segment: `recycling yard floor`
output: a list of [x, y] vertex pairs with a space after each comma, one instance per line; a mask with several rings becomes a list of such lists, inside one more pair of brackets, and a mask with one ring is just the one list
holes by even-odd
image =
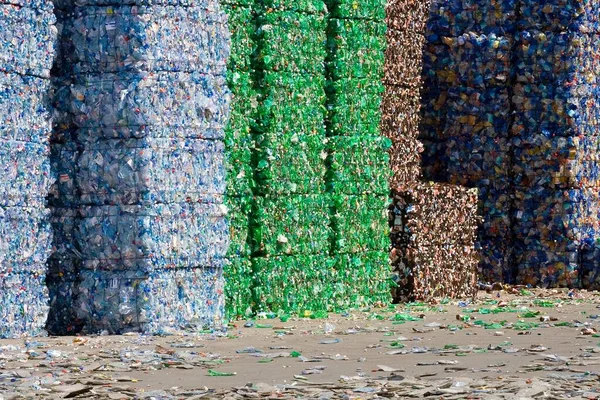
[[0, 341], [0, 399], [25, 398], [154, 399], [223, 398], [345, 398], [349, 399], [388, 398], [507, 398], [600, 398], [600, 293], [557, 291], [527, 291], [511, 289], [512, 295], [505, 291], [481, 292], [476, 303], [413, 304], [351, 312], [345, 315], [332, 315], [325, 320], [291, 318], [284, 323], [279, 319], [260, 319], [236, 322], [225, 335], [150, 337], [137, 335], [64, 337]]

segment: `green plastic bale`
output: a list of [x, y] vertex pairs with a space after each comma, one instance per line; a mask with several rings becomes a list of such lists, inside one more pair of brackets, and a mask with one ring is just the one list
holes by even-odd
[[365, 19], [381, 21], [385, 19], [385, 8], [387, 1], [385, 0], [326, 0], [330, 13], [331, 17], [335, 18], [350, 19]]
[[352, 78], [367, 78], [381, 81], [384, 71], [387, 25], [382, 22], [362, 20], [336, 19], [330, 19], [328, 29], [328, 69], [333, 79]]
[[323, 136], [325, 132], [326, 99], [325, 88], [325, 77], [287, 73], [266, 73], [260, 83], [260, 90], [263, 95], [261, 101], [257, 120], [256, 131], [264, 133], [287, 133], [291, 135], [310, 135]]
[[258, 0], [262, 9], [266, 11], [290, 11], [307, 14], [318, 14], [325, 15], [327, 12], [327, 8], [323, 0]]
[[231, 259], [249, 257], [250, 253], [250, 247], [248, 242], [249, 230], [249, 217], [251, 209], [252, 197], [238, 197], [226, 196], [225, 203], [228, 209], [227, 221], [228, 221], [230, 245], [226, 256]]
[[225, 283], [225, 306], [226, 316], [228, 320], [235, 320], [250, 316], [254, 305], [252, 289], [254, 281], [252, 269], [252, 261], [248, 258], [233, 258], [227, 261], [224, 271]]
[[259, 17], [258, 37], [257, 68], [270, 71], [304, 73], [319, 75], [325, 74], [326, 43], [327, 39], [326, 34], [327, 23], [324, 15], [316, 15], [302, 14], [286, 11], [276, 11], [264, 14]]
[[250, 70], [252, 57], [255, 51], [255, 27], [253, 11], [251, 7], [252, 1], [248, 1], [249, 5], [244, 5], [226, 4], [222, 5], [223, 10], [228, 16], [228, 25], [231, 35], [230, 54], [227, 67], [230, 71], [235, 69], [247, 71]]
[[324, 188], [326, 170], [325, 157], [326, 157], [325, 144], [326, 140], [325, 135], [321, 137], [315, 136], [279, 136], [263, 134], [256, 136], [256, 165], [255, 176], [257, 183], [257, 190], [262, 194], [306, 194], [322, 192], [326, 189]]
[[329, 107], [330, 112], [329, 116], [330, 120], [328, 134], [332, 136], [379, 136], [381, 115], [380, 107], [382, 95], [384, 91], [384, 87], [379, 80], [357, 79], [342, 79], [330, 83], [327, 88], [329, 95]]
[[334, 213], [332, 217], [333, 243], [333, 251], [337, 253], [358, 253], [368, 251], [387, 251], [390, 246], [387, 206], [389, 201], [387, 195], [365, 195], [359, 196], [355, 195], [331, 194], [334, 207]]
[[230, 120], [229, 125], [237, 126], [240, 124], [248, 124], [248, 119], [252, 120], [256, 119], [256, 115], [259, 107], [258, 96], [253, 79], [250, 72], [243, 72], [235, 70], [229, 70], [227, 76], [227, 84], [233, 95], [230, 107]]
[[330, 311], [334, 308], [332, 303], [334, 279], [332, 275], [334, 260], [326, 255], [303, 255], [299, 256], [288, 256], [252, 259], [255, 278], [254, 295], [257, 305], [257, 312], [274, 312], [297, 313], [304, 316], [307, 311], [312, 312]]
[[247, 196], [251, 196], [256, 185], [253, 177], [252, 158], [252, 150], [248, 147], [237, 147], [227, 149], [225, 164], [227, 177], [226, 182], [226, 191], [227, 195], [235, 197]]
[[251, 241], [253, 254], [266, 256], [281, 255], [315, 254], [328, 252], [329, 248], [329, 241], [331, 234], [331, 229], [329, 225], [329, 215], [331, 204], [329, 195], [319, 195], [265, 196], [255, 196], [254, 201], [250, 229]]
[[392, 271], [389, 260], [389, 255], [387, 251], [378, 251], [376, 252], [367, 252], [356, 254], [339, 254], [335, 256], [334, 273], [336, 277], [336, 295], [334, 301], [337, 309], [360, 308], [378, 304], [385, 305], [391, 303]]
[[220, 3], [222, 7], [235, 6], [249, 7], [253, 6], [256, 2], [255, 0], [221, 0]]
[[369, 193], [384, 194], [389, 193], [389, 180], [392, 176], [389, 164], [390, 160], [388, 150], [391, 146], [391, 140], [385, 137], [357, 136], [330, 137], [328, 141], [327, 182], [328, 190], [335, 193], [356, 194], [365, 194]]

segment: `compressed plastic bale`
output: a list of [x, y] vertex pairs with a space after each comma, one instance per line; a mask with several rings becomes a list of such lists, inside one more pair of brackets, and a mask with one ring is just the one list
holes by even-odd
[[477, 89], [460, 87], [449, 89], [447, 94], [445, 127], [442, 133], [443, 137], [470, 136], [468, 137], [507, 138], [510, 132], [511, 116], [510, 99], [509, 90], [502, 88], [493, 89], [482, 91]]
[[133, 73], [90, 75], [81, 75], [71, 88], [70, 111], [74, 117], [74, 122], [78, 130], [78, 140], [82, 142], [100, 139], [124, 139], [148, 136], [169, 138], [173, 137], [223, 139], [223, 130], [227, 121], [231, 96], [224, 77], [195, 73]]
[[76, 315], [82, 322], [84, 333], [96, 333], [104, 331], [114, 334], [130, 332], [140, 332], [150, 334], [171, 334], [181, 332], [191, 332], [196, 333], [207, 328], [221, 328], [224, 322], [224, 285], [222, 265], [215, 265], [208, 268], [164, 269], [146, 271], [137, 269], [117, 271], [82, 271], [78, 285], [76, 304]]
[[0, 273], [13, 273], [46, 271], [38, 269], [47, 259], [51, 252], [52, 231], [49, 222], [49, 211], [42, 207], [0, 207]]
[[259, 84], [262, 96], [258, 112], [256, 131], [260, 133], [268, 132], [281, 135], [312, 135], [325, 136], [325, 76], [318, 76], [284, 73], [265, 73]]
[[50, 119], [49, 106], [47, 99], [47, 93], [49, 89], [49, 82], [45, 79], [11, 73], [0, 72], [0, 119], [3, 123], [0, 127], [0, 139], [40, 143], [47, 143], [51, 128], [49, 120]]
[[76, 73], [154, 71], [198, 72], [216, 74], [225, 74], [225, 66], [230, 50], [230, 35], [227, 25], [225, 13], [215, 9], [211, 10], [201, 7], [168, 7], [154, 5], [150, 7], [130, 6], [88, 7], [75, 8], [64, 18], [61, 36], [62, 56], [58, 67]]
[[407, 189], [397, 190], [392, 190], [392, 202], [389, 207], [389, 220], [391, 232], [390, 236], [393, 247], [430, 247], [449, 244], [469, 246], [473, 247], [479, 222], [477, 189], [471, 189], [453, 185], [424, 182]]
[[540, 84], [553, 84], [566, 85], [570, 83], [587, 84], [597, 84], [596, 77], [600, 70], [599, 50], [600, 38], [597, 34], [586, 34], [575, 32], [564, 32], [556, 33], [535, 30], [519, 32], [516, 36], [514, 54], [515, 61], [514, 65], [516, 81], [525, 83]]
[[448, 244], [437, 246], [429, 246], [413, 248], [411, 247], [401, 250], [401, 254], [397, 255], [398, 260], [395, 266], [395, 272], [398, 276], [397, 288], [395, 292], [395, 298], [399, 301], [417, 300], [426, 301], [443, 298], [461, 298], [474, 299], [477, 293], [477, 270], [478, 256], [473, 247], [459, 244]]
[[515, 259], [515, 268], [517, 272], [517, 282], [535, 287], [549, 288], [564, 287], [576, 287], [579, 281], [579, 274], [580, 268], [579, 263], [580, 255], [578, 251], [562, 252], [554, 250], [550, 250], [544, 247], [538, 248], [528, 245], [523, 251], [517, 247]]
[[332, 304], [336, 304], [334, 310], [346, 310], [354, 308], [370, 307], [374, 305], [382, 306], [391, 303], [391, 268], [387, 251], [371, 251], [358, 254], [338, 254], [334, 256], [335, 261], [333, 273], [335, 278]]
[[289, 11], [306, 14], [326, 14], [328, 10], [327, 11], [326, 1], [322, 0], [258, 0], [257, 2], [264, 10]]
[[98, 142], [82, 148], [77, 159], [76, 180], [80, 204], [88, 205], [158, 203], [198, 202], [221, 203], [225, 189], [224, 146], [220, 141], [201, 140], [153, 139], [143, 138], [126, 140]]
[[2, 0], [0, 4], [5, 5], [15, 6], [43, 10], [53, 10], [53, 0]]
[[52, 253], [48, 259], [47, 270], [48, 277], [57, 278], [61, 280], [65, 277], [70, 277], [73, 281], [81, 267], [82, 255], [81, 249], [77, 246], [77, 242], [75, 232], [80, 219], [77, 208], [73, 207], [52, 207], [50, 210], [51, 214], [49, 219], [52, 229]]
[[560, 32], [564, 31], [599, 32], [599, 20], [598, 13], [600, 9], [600, 4], [594, 0], [544, 0], [540, 1], [532, 0], [525, 0], [520, 2], [518, 27], [522, 29], [529, 29], [534, 28], [546, 31], [553, 31]]
[[326, 253], [329, 249], [329, 239], [331, 235], [329, 209], [331, 205], [329, 196], [318, 194], [312, 195], [300, 195], [255, 197], [254, 201], [251, 222], [251, 246], [254, 254], [267, 256], [313, 254]]
[[[247, 71], [251, 69], [252, 56], [255, 50], [254, 35], [254, 19], [253, 11], [250, 5], [245, 6], [238, 4], [222, 4], [223, 11], [227, 14], [228, 18], [227, 24], [231, 33], [231, 46], [230, 55], [227, 61], [227, 67], [228, 71], [235, 70], [240, 70]], [[253, 0], [248, 3], [252, 4]]]
[[285, 132], [283, 137], [267, 134], [256, 135], [256, 149], [253, 155], [256, 161], [255, 170], [255, 177], [257, 185], [255, 192], [262, 194], [300, 194], [317, 193], [323, 191], [326, 168], [325, 160], [326, 154], [325, 136], [314, 136], [294, 135], [290, 132]]
[[427, 30], [439, 36], [454, 37], [458, 36], [466, 32], [474, 32], [480, 34], [488, 34], [493, 33], [498, 34], [513, 33], [516, 28], [518, 15], [517, 0], [491, 1], [467, 0], [444, 0], [442, 1], [433, 1], [427, 25]]
[[227, 177], [226, 182], [226, 193], [230, 196], [234, 196], [238, 197], [249, 196], [253, 193], [253, 189], [257, 186], [253, 178], [252, 157], [252, 147], [248, 146], [246, 147], [240, 146], [234, 148], [226, 149], [226, 158], [225, 165]]
[[600, 195], [596, 188], [572, 189], [568, 190], [540, 189], [529, 191], [516, 188], [515, 193], [515, 208], [513, 226], [515, 238], [525, 241], [529, 240], [549, 246], [571, 250], [577, 249], [587, 239], [596, 237], [600, 230]]
[[418, 135], [419, 139], [436, 140], [443, 137], [447, 118], [446, 106], [448, 102], [448, 90], [426, 89], [430, 87], [426, 84], [421, 94], [421, 107]]
[[353, 0], [324, 0], [327, 4], [331, 16], [335, 18], [346, 19], [362, 19], [382, 21], [385, 17], [385, 12], [386, 0], [365, 0], [361, 1]]
[[328, 90], [330, 94], [329, 115], [330, 123], [328, 127], [328, 133], [333, 136], [379, 136], [379, 123], [381, 119], [381, 98], [384, 91], [384, 87], [379, 80], [363, 79], [342, 79], [329, 84]]
[[518, 138], [530, 139], [542, 134], [548, 137], [556, 137], [554, 136], [567, 137], [594, 136], [598, 134], [597, 125], [599, 124], [595, 121], [588, 121], [588, 123], [577, 121], [564, 114], [562, 111], [549, 111], [547, 112], [534, 110], [525, 112], [515, 112], [513, 118], [513, 123], [511, 127], [511, 135]]
[[325, 68], [326, 46], [326, 34], [327, 22], [323, 15], [310, 15], [284, 11], [275, 11], [259, 15], [258, 23], [257, 38], [259, 48], [257, 59], [257, 68], [277, 72], [290, 72], [306, 74], [323, 74]]
[[511, 236], [502, 237], [502, 236], [489, 237], [481, 236], [476, 243], [476, 248], [480, 259], [478, 268], [481, 281], [492, 283], [499, 282], [516, 283], [516, 270], [514, 262], [515, 251]]
[[390, 244], [387, 209], [388, 205], [388, 195], [354, 195], [332, 194], [333, 207], [333, 214], [331, 218], [333, 235], [332, 239], [332, 250], [336, 253], [359, 253], [369, 251], [380, 251], [384, 249], [388, 249]]
[[514, 187], [511, 186], [508, 191], [505, 187], [497, 188], [492, 185], [487, 186], [481, 186], [479, 190], [479, 213], [482, 217], [481, 229], [481, 233], [488, 237], [494, 237], [503, 238], [511, 234], [512, 224], [512, 218], [513, 210], [515, 206], [514, 201]]
[[513, 101], [515, 113], [539, 113], [541, 121], [552, 119], [562, 119], [564, 124], [569, 124], [575, 121], [581, 123], [597, 120], [595, 103], [588, 101], [598, 94], [599, 90], [597, 86], [582, 83], [577, 85], [569, 84], [560, 84], [560, 81], [552, 84], [524, 84], [518, 83], [514, 85], [513, 92]]
[[44, 265], [39, 264], [33, 273], [19, 272], [1, 273], [0, 278], [0, 285], [2, 292], [0, 303], [0, 317], [3, 322], [0, 332], [0, 338], [4, 339], [40, 336], [46, 334], [44, 329], [48, 313], [48, 291], [45, 284]]
[[328, 67], [331, 79], [354, 78], [371, 78], [378, 79], [383, 74], [384, 56], [386, 45], [386, 27], [385, 23], [374, 21], [339, 19], [329, 19], [327, 43], [329, 52], [328, 57]]
[[421, 118], [420, 112], [421, 108], [419, 91], [412, 88], [408, 88], [398, 87], [387, 84], [381, 102], [381, 134], [391, 139], [411, 137], [409, 138], [416, 138], [419, 134], [419, 126]]
[[377, 136], [375, 137], [361, 136], [351, 137], [333, 137], [328, 140], [327, 185], [330, 192], [350, 194], [365, 194], [369, 193], [380, 194], [385, 194], [389, 192], [388, 182], [391, 176], [389, 166], [390, 157], [388, 153], [391, 143], [389, 139]]
[[55, 53], [57, 30], [55, 26], [56, 19], [51, 7], [43, 8], [36, 8], [22, 7], [15, 5], [0, 4], [0, 13], [2, 17], [0, 21], [0, 42], [4, 46], [0, 52], [0, 71], [42, 77], [49, 77]]
[[226, 218], [226, 206], [215, 204], [174, 203], [163, 204], [128, 206], [97, 206], [81, 207], [75, 232], [76, 246], [81, 250], [82, 268], [91, 269], [148, 271], [163, 268], [180, 268], [208, 266], [225, 257], [229, 244], [229, 233]]
[[240, 318], [252, 316], [252, 310], [254, 305], [252, 289], [254, 285], [254, 277], [252, 269], [252, 261], [248, 258], [234, 258], [229, 260], [225, 267], [224, 273], [225, 283], [225, 305], [226, 315], [229, 320], [234, 320]]
[[560, 189], [584, 187], [600, 187], [600, 171], [597, 165], [600, 158], [600, 137], [595, 136], [569, 137], [551, 137], [541, 134], [534, 137], [521, 139], [517, 137], [513, 138], [514, 157], [513, 174], [515, 184], [521, 187], [543, 187]]
[[421, 154], [423, 150], [423, 146], [420, 141], [411, 137], [397, 137], [389, 150], [390, 158], [390, 169], [392, 174], [390, 178], [390, 187], [395, 188], [408, 188], [417, 184], [422, 179]]
[[232, 93], [230, 109], [230, 118], [226, 130], [226, 137], [230, 132], [241, 134], [245, 133], [249, 135], [249, 129], [256, 117], [259, 105], [258, 102], [258, 95], [255, 89], [255, 83], [251, 73], [229, 70], [227, 78], [227, 84]]
[[443, 38], [443, 44], [429, 44], [424, 47], [423, 54], [423, 68], [424, 74], [435, 75], [437, 80], [443, 84], [452, 86], [461, 85], [480, 88], [505, 87], [510, 84], [511, 70], [511, 52], [513, 45], [513, 39], [507, 36], [485, 35], [480, 35], [470, 32], [457, 37], [451, 37]]
[[597, 242], [595, 243], [588, 243], [580, 248], [580, 253], [578, 277], [580, 286], [589, 290], [598, 290], [600, 287], [600, 249]]
[[246, 257], [250, 256], [250, 247], [248, 242], [249, 228], [249, 216], [251, 212], [252, 202], [252, 198], [242, 198], [226, 197], [226, 203], [228, 210], [227, 218], [229, 229], [230, 244], [227, 252], [228, 258], [233, 259], [240, 257]]
[[[122, 6], [162, 6], [185, 7], [199, 7], [214, 11], [219, 9], [219, 5], [223, 1], [215, 0], [118, 0], [116, 3]], [[56, 9], [69, 10], [75, 7], [106, 7], [115, 6], [115, 0], [54, 0]], [[235, 3], [242, 3], [247, 2], [250, 0], [236, 0]], [[231, 3], [230, 1], [226, 1], [223, 3]]]
[[32, 207], [44, 207], [45, 199], [52, 183], [48, 148], [47, 144], [0, 139], [0, 207], [7, 207], [23, 206]]
[[46, 329], [50, 335], [74, 335], [79, 333], [83, 327], [81, 321], [76, 317], [74, 300], [76, 299], [77, 281], [77, 277], [73, 274], [63, 274], [58, 273], [54, 274], [49, 274], [46, 278], [46, 284], [48, 289], [49, 299], [49, 305], [48, 318], [46, 322]]
[[255, 279], [255, 285], [253, 289], [254, 296], [257, 302], [256, 307], [257, 312], [277, 312], [281, 309], [285, 312], [296, 312], [303, 314], [308, 311], [310, 312], [327, 311], [334, 308], [331, 299], [336, 281], [333, 273], [334, 259], [325, 255], [311, 255], [286, 256], [263, 258], [253, 258], [252, 262]]
[[385, 69], [384, 82], [389, 85], [397, 85], [407, 87], [418, 88], [422, 85], [423, 53], [423, 47], [425, 43], [425, 38], [423, 35], [408, 31], [400, 31], [392, 29], [388, 29], [386, 37], [387, 41], [387, 48], [385, 52]]
[[413, 0], [388, 0], [385, 8], [386, 14], [386, 21], [388, 28], [405, 31], [410, 31], [418, 33], [424, 33], [429, 15], [431, 4], [430, 0], [417, 1]]

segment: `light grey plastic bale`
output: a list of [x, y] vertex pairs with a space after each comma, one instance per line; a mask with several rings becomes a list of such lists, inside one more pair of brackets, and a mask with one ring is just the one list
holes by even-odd
[[[65, 10], [69, 10], [75, 7], [90, 7], [123, 6], [127, 5], [132, 6], [163, 6], [186, 7], [201, 7], [210, 10], [215, 10], [219, 9], [220, 0], [115, 0], [54, 0], [55, 7]], [[23, 2], [28, 0], [19, 0]]]
[[11, 207], [18, 206], [37, 207], [41, 208], [45, 206], [45, 199], [52, 183], [48, 145], [31, 142], [4, 140], [0, 139], [0, 207]]
[[36, 9], [12, 5], [0, 4], [0, 45], [0, 71], [43, 77], [49, 77], [54, 57], [57, 34], [57, 30], [55, 26], [56, 19], [51, 9]]
[[154, 6], [150, 7], [128, 6], [77, 8], [62, 17], [61, 51], [63, 55], [59, 68], [76, 73], [142, 71], [161, 71], [200, 72], [220, 75], [225, 73], [226, 62], [229, 56], [230, 36], [225, 13], [200, 7], [190, 7]]
[[111, 333], [121, 333], [136, 331], [152, 334], [171, 334], [184, 331], [197, 333], [206, 328], [221, 328], [224, 322], [224, 286], [222, 262], [206, 268], [166, 269], [152, 271], [148, 273], [140, 270], [114, 271], [83, 271], [78, 285], [76, 305], [76, 316], [83, 321], [83, 332], [96, 333], [103, 331]]
[[44, 265], [39, 263], [36, 267], [32, 267], [33, 273], [21, 272], [13, 272], [0, 274], [0, 308], [0, 319], [2, 323], [0, 327], [0, 338], [20, 338], [26, 336], [35, 336], [45, 334], [44, 328], [48, 313], [48, 291], [45, 284]]
[[226, 217], [227, 208], [221, 204], [178, 203], [130, 206], [93, 206], [80, 208], [77, 223], [74, 234], [77, 248], [82, 252], [82, 269], [131, 270], [149, 271], [159, 268], [179, 268], [211, 265], [216, 260], [224, 258], [229, 245], [229, 232]]
[[150, 135], [148, 129], [156, 137], [202, 137], [212, 139], [223, 139], [223, 130], [228, 120], [231, 95], [224, 77], [197, 73], [126, 73], [122, 74], [81, 75], [71, 88], [70, 111], [73, 115], [75, 125], [80, 129], [77, 137], [80, 142], [94, 141], [100, 138], [130, 138]]
[[48, 80], [36, 77], [24, 76], [12, 73], [0, 72], [0, 128], [0, 140], [5, 139], [41, 143], [47, 143], [51, 128], [50, 123], [50, 116], [47, 98], [49, 86]]
[[49, 210], [39, 207], [0, 207], [0, 273], [40, 271], [39, 267], [45, 263], [51, 252], [52, 231], [48, 222]]

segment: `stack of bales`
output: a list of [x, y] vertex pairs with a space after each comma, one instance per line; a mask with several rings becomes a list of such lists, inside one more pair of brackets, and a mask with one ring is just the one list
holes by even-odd
[[390, 272], [388, 255], [389, 245], [389, 228], [387, 222], [387, 209], [389, 194], [389, 139], [380, 136], [381, 104], [383, 89], [382, 82], [386, 42], [385, 1], [377, 0], [362, 2], [343, 0], [328, 1], [330, 16], [328, 27], [328, 156], [327, 189], [332, 199], [332, 254], [335, 260], [334, 272], [346, 289], [336, 301], [347, 306], [356, 306], [389, 301]]
[[39, 334], [43, 331], [48, 311], [48, 295], [45, 283], [46, 273], [46, 261], [51, 251], [51, 231], [45, 199], [51, 184], [51, 180], [48, 139], [51, 131], [50, 116], [48, 111], [47, 96], [50, 85], [49, 77], [54, 55], [56, 35], [55, 19], [51, 2], [42, 0], [24, 0], [20, 1], [0, 1], [0, 114], [2, 122], [0, 129], [0, 157], [3, 172], [0, 179], [0, 285], [3, 297], [0, 303], [0, 316], [3, 322], [0, 332], [0, 337], [4, 338]]
[[600, 6], [597, 2], [554, 0], [539, 1], [521, 0], [518, 15], [518, 31], [515, 37], [514, 66], [515, 80], [513, 102], [515, 116], [512, 130], [514, 149], [515, 209], [513, 216], [513, 229], [515, 237], [515, 260], [518, 282], [546, 287], [582, 285], [589, 288], [600, 285], [597, 250], [593, 249], [600, 236], [600, 204], [598, 168], [600, 141], [598, 134], [598, 78], [600, 71], [600, 41], [598, 37]]
[[55, 100], [61, 111], [54, 140], [54, 164], [60, 177], [53, 195], [56, 254], [51, 261], [50, 270], [56, 279], [50, 286], [54, 295], [52, 307], [58, 311], [52, 321], [58, 331], [71, 330], [120, 332], [132, 330], [152, 333], [219, 325], [223, 317], [223, 265], [229, 242], [223, 198], [225, 190], [224, 133], [229, 114], [230, 95], [225, 81], [226, 61], [229, 54], [229, 36], [225, 15], [216, 1], [167, 1], [123, 0], [118, 5], [106, 0], [80, 0], [76, 4], [57, 2], [61, 10], [61, 56], [56, 68], [57, 84]]
[[324, 181], [326, 167], [325, 98], [326, 6], [319, 0], [301, 2], [286, 0], [263, 0], [256, 3], [257, 25], [257, 49], [255, 63], [260, 102], [255, 130], [254, 176], [256, 183], [250, 230], [255, 280], [254, 291], [257, 311], [314, 311], [326, 309], [328, 302], [327, 291], [331, 283], [330, 270], [331, 262], [328, 258], [330, 233], [329, 214], [330, 200], [325, 191]]
[[421, 77], [425, 27], [430, 7], [430, 1], [393, 0], [388, 2], [386, 10], [386, 20], [388, 28], [385, 67], [385, 92], [382, 107], [382, 133], [392, 140], [391, 155], [391, 191], [392, 203], [389, 209], [389, 218], [392, 246], [390, 256], [394, 270], [395, 287], [393, 294], [395, 302], [415, 299], [426, 300], [437, 297], [472, 297], [476, 292], [476, 268], [478, 259], [474, 247], [475, 235], [477, 228], [477, 190], [454, 185], [421, 182], [421, 158], [422, 144], [419, 139]]
[[424, 55], [421, 137], [424, 145], [423, 162], [425, 179], [479, 188], [479, 213], [485, 217], [478, 235], [481, 259], [480, 266], [483, 279], [491, 281], [512, 281], [514, 277], [512, 267], [512, 236], [510, 219], [512, 210], [512, 152], [509, 134], [511, 119], [511, 58], [516, 17], [515, 1], [465, 1], [435, 0], [432, 5], [427, 28]]
[[228, 261], [225, 271], [226, 284], [225, 288], [226, 300], [226, 309], [229, 319], [245, 315], [252, 306], [252, 272], [250, 247], [248, 243], [249, 221], [254, 185], [252, 163], [253, 139], [251, 129], [256, 118], [257, 102], [255, 87], [255, 78], [252, 67], [252, 59], [254, 48], [255, 23], [253, 6], [255, 0], [225, 0], [221, 6], [228, 16], [228, 24], [231, 35], [231, 52], [227, 66], [227, 82], [232, 94], [230, 119], [225, 131], [226, 160], [227, 174], [226, 197], [231, 242], [227, 257]]

